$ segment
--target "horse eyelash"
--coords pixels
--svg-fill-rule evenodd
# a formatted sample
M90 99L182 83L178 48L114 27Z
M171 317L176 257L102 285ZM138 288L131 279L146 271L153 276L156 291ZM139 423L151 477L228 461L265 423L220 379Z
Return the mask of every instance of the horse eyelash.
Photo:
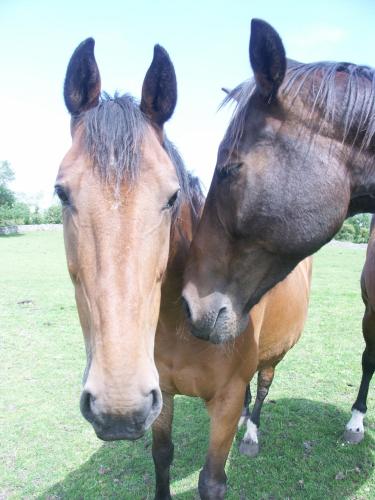
M173 208L179 197L179 196L181 189L178 189L168 201L164 208L166 209L170 209Z
M231 175L234 171L238 170L242 165L242 163L231 163L233 164L228 164L223 166L220 170L218 170L219 179L221 180L226 178Z
M69 197L66 191L62 186L58 185L56 185L54 191L54 192L58 197L59 198L62 205L65 206L69 205Z

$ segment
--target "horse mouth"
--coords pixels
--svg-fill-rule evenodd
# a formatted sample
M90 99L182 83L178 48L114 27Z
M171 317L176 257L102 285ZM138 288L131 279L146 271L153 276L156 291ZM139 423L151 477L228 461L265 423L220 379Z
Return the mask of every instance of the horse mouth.
M191 334L201 340L209 342L216 345L231 343L240 335L245 331L249 324L249 314L243 314L241 318L230 323L220 321L220 318L216 320L213 328L206 328L198 327L190 322L189 323L189 327Z
M96 429L94 428L97 437L103 441L116 441L120 440L135 441L139 439L145 435L146 429L129 431L125 430L121 431L107 431L100 429Z

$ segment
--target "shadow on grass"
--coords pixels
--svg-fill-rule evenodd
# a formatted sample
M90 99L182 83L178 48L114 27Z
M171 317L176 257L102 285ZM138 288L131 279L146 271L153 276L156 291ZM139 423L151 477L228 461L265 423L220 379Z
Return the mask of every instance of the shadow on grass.
M343 498L353 495L372 473L374 441L368 433L361 445L353 446L343 444L341 438L344 427L349 415L329 404L303 399L278 399L275 404L269 403L265 405L262 417L261 452L255 460L240 455L237 449L243 432L237 434L227 467L228 483L227 499L274 498ZM149 435L134 443L120 442L105 444L83 464L45 492L40 498L98 499L104 498L146 499L153 498L154 478L151 450L151 436ZM172 490L176 499L193 499L197 497L197 472L203 466L208 440L208 419L200 401L189 398L180 397L176 399L174 432L175 452L174 463L171 470Z

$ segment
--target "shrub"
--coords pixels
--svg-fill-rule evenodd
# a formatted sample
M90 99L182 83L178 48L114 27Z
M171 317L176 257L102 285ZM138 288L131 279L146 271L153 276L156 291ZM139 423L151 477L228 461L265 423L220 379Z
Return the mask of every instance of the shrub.
M53 205L42 212L37 206L32 212L26 203L16 201L13 205L9 204L0 205L0 226L18 225L41 224L45 223L48 224L58 224L62 223L62 210L60 205Z
M40 212L39 207L36 207L34 211L31 215L31 224L40 224L44 223L43 213Z
M62 222L62 212L61 205L56 204L51 206L44 212L44 223L49 224L61 224Z
M19 202L15 202L12 206L8 205L4 205L0 206L0 226L16 225L21 224L30 224L30 216L31 216L29 207L24 203Z
M10 189L3 185L0 185L0 205L1 207L6 205L9 206L13 206L16 201L16 199L14 194Z
M369 214L360 214L346 220L340 230L335 237L336 240L350 241L356 243L366 243L368 242L371 217Z
M8 188L8 183L15 179L14 173L10 166L9 162L5 161L0 161L0 205L3 209L2 211L3 215L7 213L8 209L14 205L16 201L16 198L13 192Z

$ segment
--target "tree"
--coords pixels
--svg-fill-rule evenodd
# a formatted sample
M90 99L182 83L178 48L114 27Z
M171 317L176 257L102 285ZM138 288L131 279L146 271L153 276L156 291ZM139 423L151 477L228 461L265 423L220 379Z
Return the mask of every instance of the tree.
M15 176L14 172L11 167L9 162L7 161L0 161L0 186L4 186L6 187L8 183L14 180Z
M50 206L44 213L44 222L48 224L61 224L62 222L62 212L61 205L53 204L55 205Z
M356 243L366 243L368 242L371 217L369 214L359 214L346 220L343 225L339 232L336 234L335 239L340 240L350 241Z
M0 205L0 227L3 226L13 225L20 224L30 224L31 220L31 216L29 207L25 204L21 202L16 201L13 206L5 205Z
M39 207L35 207L34 211L35 212L31 213L31 224L41 224L44 222L43 219L43 215L40 211Z
M8 187L7 184L13 180L15 176L13 170L12 170L8 161L0 161L0 206L12 207L16 201L15 195L13 193Z
M15 201L16 201L15 196L11 190L4 185L0 185L0 206L8 206L10 207L14 205Z

